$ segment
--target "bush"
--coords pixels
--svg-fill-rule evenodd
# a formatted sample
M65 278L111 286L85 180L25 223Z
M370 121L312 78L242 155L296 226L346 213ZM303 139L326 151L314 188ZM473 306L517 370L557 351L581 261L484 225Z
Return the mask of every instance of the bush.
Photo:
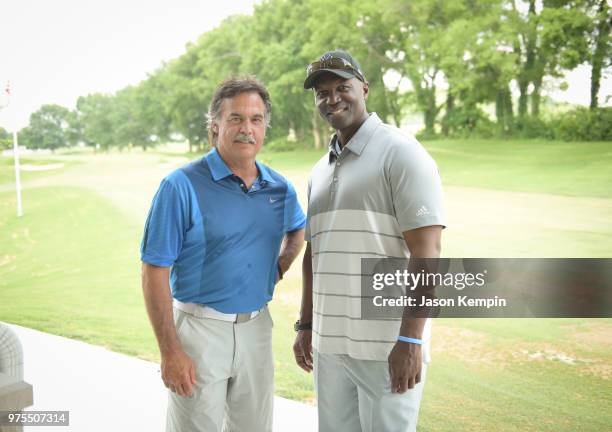
M299 142L289 141L285 136L280 138L276 138L269 141L264 141L264 150L272 152L282 152L295 150L299 148L304 148L304 144Z
M422 142L430 140L436 140L441 138L441 136L435 133L430 133L425 130L426 129L421 130L415 134L415 138L420 142Z
M593 110L583 107L579 107L562 114L552 120L549 126L552 132L553 138L568 141L612 141L612 107L597 108Z
M1 127L0 128L0 150L12 148L13 147L13 143L11 134L7 131Z
M450 136L462 138L474 137L483 138L490 138L495 135L496 131L495 123L491 121L485 113L478 107L474 105L469 105L465 106L457 106L448 114L442 119L442 126L447 128Z
M439 123L444 137L438 135L432 136L428 136L422 131L416 136L420 139L459 138L492 138L498 132L494 122L492 122L484 111L475 105L457 105L451 112L446 114Z
M554 138L554 134L551 128L551 124L548 122L540 118L531 116L527 116L518 119L516 125L516 136L523 138L545 138L550 139Z

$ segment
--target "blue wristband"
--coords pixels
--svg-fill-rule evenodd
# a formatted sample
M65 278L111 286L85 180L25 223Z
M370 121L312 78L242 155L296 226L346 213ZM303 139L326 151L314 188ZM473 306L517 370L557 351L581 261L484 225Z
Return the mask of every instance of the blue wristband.
M422 339L418 339L409 337L401 336L401 335L396 339L399 341L420 345L424 344L423 343Z

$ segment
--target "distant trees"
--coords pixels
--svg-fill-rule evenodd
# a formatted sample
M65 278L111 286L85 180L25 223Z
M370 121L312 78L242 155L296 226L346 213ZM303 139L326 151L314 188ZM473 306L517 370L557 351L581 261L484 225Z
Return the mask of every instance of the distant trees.
M190 151L201 150L207 143L206 112L215 87L231 74L254 74L267 85L273 100L272 127L268 133L268 140L285 140L291 134L299 145L325 146L330 130L314 110L311 93L302 89L306 65L324 51L340 47L349 50L361 63L371 88L367 107L390 122L399 125L409 109L422 112L426 135L442 134L448 136L484 133L504 135L536 133L545 123L541 116L542 94L547 78L562 78L565 72L583 63L591 66L591 111L599 109L598 93L603 75L610 71L612 54L610 31L612 17L607 0L382 0L376 3L364 0L336 0L332 8L326 0L267 0L255 6L253 16L232 16L188 46L184 54L164 64L138 85L125 87L114 94L93 94L80 97L74 112L47 105L33 115L25 137L37 147L51 149L80 142L103 150L131 145L145 149L172 138L181 138L188 142ZM589 117L596 122L608 117L607 111ZM493 106L495 117L491 120L484 109Z
M47 149L53 151L59 148L75 144L78 139L78 134L75 130L76 124L75 114L67 109L61 106L53 104L44 105L37 111L31 114L30 119L29 126L20 132L20 145L24 145L30 148L39 149Z
M10 133L1 127L0 128L0 150L3 149L7 149L12 147L13 143L12 138Z

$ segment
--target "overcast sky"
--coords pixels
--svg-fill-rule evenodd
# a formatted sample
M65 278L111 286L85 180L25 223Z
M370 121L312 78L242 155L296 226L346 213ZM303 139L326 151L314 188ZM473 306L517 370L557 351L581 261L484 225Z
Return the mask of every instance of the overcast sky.
M114 92L129 84L137 84L164 62L185 53L185 45L196 40L202 33L215 27L227 16L238 13L252 14L254 0L236 0L219 2L192 0L3 0L0 6L0 82L2 93L6 82L10 81L12 92L10 105L0 111L0 125L9 130L27 125L30 114L44 104L56 103L73 109L79 96L95 92Z
M30 114L44 104L53 103L73 108L79 96L95 92L114 92L129 84L136 84L164 62L181 55L187 43L195 40L204 32L217 26L223 18L236 13L252 13L254 0L236 0L220 2L189 0L87 0L3 0L0 9L0 85L2 94L6 82L10 81L12 92L11 104L0 111L0 126L10 130L27 125ZM585 67L568 75L569 90L553 92L556 99L585 104L589 102L589 69ZM602 102L612 91L608 80L602 83Z

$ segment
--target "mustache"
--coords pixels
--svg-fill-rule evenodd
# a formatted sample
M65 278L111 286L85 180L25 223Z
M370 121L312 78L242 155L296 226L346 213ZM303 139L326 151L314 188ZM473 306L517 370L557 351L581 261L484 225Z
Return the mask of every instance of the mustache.
M251 144L255 144L256 142L254 138L248 135L241 133L237 135L236 136L234 140L237 141L245 142Z

